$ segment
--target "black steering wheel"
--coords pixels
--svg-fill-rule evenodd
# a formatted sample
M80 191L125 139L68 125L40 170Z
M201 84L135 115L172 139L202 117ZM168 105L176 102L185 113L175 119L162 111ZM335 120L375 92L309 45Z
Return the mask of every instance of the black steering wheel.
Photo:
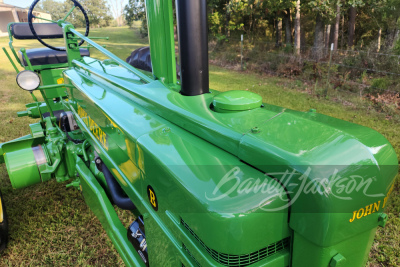
M32 20L35 18L51 22L56 23L59 25L62 25L58 22L64 23L68 17L77 6L84 15L86 27L85 36L88 36L89 32L89 20L86 12L82 6L83 5L79 4L77 0L70 0L75 4L72 8L62 20L57 22L49 19L46 19L33 15L33 11L35 7L40 0L35 0L30 7L28 14L28 21L31 31L34 36L40 43L49 48L58 51L66 51L66 49L64 48L60 48L52 46L44 42L37 34L33 26L33 24ZM84 40L80 40L79 46L81 46L84 42Z

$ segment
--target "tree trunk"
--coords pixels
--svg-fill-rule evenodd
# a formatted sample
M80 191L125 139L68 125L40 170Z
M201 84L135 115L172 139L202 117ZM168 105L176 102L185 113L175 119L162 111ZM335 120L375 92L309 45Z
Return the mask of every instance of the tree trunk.
M229 28L231 13L230 4L230 0L227 0L226 5L226 13L225 20L226 18L225 25L225 35L228 37L230 37L230 28Z
M355 25L356 19L357 11L355 7L350 7L349 12L349 22L348 39L348 47L351 48L354 46Z
M387 30L387 32L385 40L385 48L387 49L391 49L395 43L396 38L398 29L397 31L396 27L395 29Z
M379 28L378 35L377 48L377 52L379 52L381 48L381 42L382 28Z
M397 29L396 28L395 32L391 48L393 48L395 45L399 37L399 29ZM397 25L397 23L395 24ZM397 28L397 26L395 27Z
M306 48L307 46L307 44L306 31L301 31L300 43L300 47L302 48Z
M250 15L249 22L250 20L249 29L249 35L251 36L253 25L253 6L251 3L250 8L251 12L250 10Z
M336 15L336 19L334 29L333 44L334 42L334 50L337 50L338 48L339 29L340 21L340 1L338 1L337 6Z
M345 18L346 17L342 16L342 24L341 39L341 48L343 51L344 43L344 30Z
M329 49L330 45L331 30L331 26L330 24L326 26L326 32L325 45L326 49Z
M296 7L295 26L295 41L294 39L295 47L295 51L296 55L300 56L301 33L300 35L301 30L300 19L301 18L300 11L300 0L297 0L296 3Z
M291 22L291 18L290 9L286 9L286 11L284 15L285 29L285 41L286 45L291 45L292 43L292 37L291 33L292 31Z
M280 19L276 19L276 47L281 47L282 43L282 20Z
M315 33L314 40L313 55L314 59L318 61L319 60L322 58L324 49L324 24L322 15L319 13L318 13L316 18Z

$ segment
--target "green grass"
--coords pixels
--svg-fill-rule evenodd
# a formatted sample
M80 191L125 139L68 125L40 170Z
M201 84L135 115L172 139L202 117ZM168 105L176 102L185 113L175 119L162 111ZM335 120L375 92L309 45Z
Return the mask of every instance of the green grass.
M52 181L19 190L12 190L5 167L3 164L0 168L0 185L7 205L10 222L10 244L0 260L0 266L119 266L123 263L97 219L85 204L81 195L78 191ZM350 106L341 96L331 96L331 100L319 99L312 94L303 83L276 77L263 76L252 73L237 72L210 65L210 84L211 88L223 91L235 89L247 89L260 94L267 103L303 111L314 108L321 113L370 127L382 133L394 146L398 154L400 154L400 125L397 119L386 120L386 114L377 112L373 109L366 109L364 104L353 101ZM0 58L0 143L25 135L29 132L28 124L36 121L28 118L17 118L16 112L24 109L24 104L32 102L29 94L18 88L15 82L16 74L3 54ZM400 185L398 181L388 207L389 221L385 228L380 228L370 254L369 266L400 266L400 204ZM140 38L137 29L119 28L91 29L91 36L110 36L110 41L102 40L98 42L107 45L109 50L125 60L134 49L146 45L149 40ZM37 43L33 41L18 41L19 47L36 47ZM0 46L7 46L8 38L0 38ZM129 222L132 218L118 211ZM94 52L95 57L100 55Z

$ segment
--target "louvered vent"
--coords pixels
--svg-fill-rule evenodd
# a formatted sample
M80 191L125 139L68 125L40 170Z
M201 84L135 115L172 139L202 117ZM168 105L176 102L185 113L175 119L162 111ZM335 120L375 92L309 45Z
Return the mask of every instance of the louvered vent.
M192 254L183 243L182 245L183 249L187 252L190 257L191 257L198 267L202 267L201 266L194 256ZM183 263L182 266L184 266Z
M250 265L258 262L283 250L288 248L290 244L290 238L288 237L286 238L271 244L266 247L252 253L248 254L239 255L220 253L210 248L206 245L204 243L185 222L181 217L181 223L200 244L208 253L214 260L223 265L231 267L242 267ZM195 259L185 246L184 249L188 252L190 256Z

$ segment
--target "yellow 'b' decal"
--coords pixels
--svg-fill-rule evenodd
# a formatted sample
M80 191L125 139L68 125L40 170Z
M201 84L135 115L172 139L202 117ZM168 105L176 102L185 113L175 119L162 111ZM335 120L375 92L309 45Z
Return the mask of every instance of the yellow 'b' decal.
M150 201L154 208L155 206L156 208L155 196L154 192L150 190L149 192L150 194Z
M155 211L158 211L158 203L156 195L154 189L149 185L147 188L147 192L150 203Z

